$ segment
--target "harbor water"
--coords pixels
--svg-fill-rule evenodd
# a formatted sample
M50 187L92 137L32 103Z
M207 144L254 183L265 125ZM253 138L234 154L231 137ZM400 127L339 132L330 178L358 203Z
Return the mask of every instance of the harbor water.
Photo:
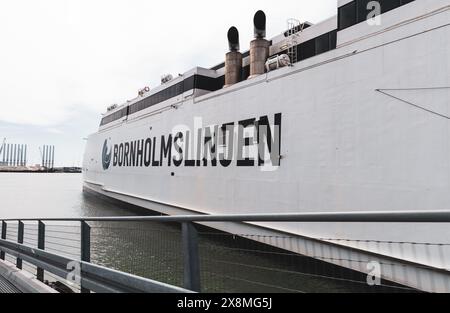
M203 292L368 292L382 291L399 292L406 291L400 286L395 286L387 283L381 287L369 287L365 275L332 266L325 262L303 257L257 243L249 238L244 238L201 227L199 245L202 288ZM126 222L128 223L91 223L91 258L93 263L172 284L182 286L183 282L183 268L180 226L175 224ZM0 218L22 219L27 218L58 218L155 214L149 211L137 211L123 204L109 201L82 192L82 174L35 174L3 173L0 177ZM46 250L79 260L79 226L75 223L49 223L46 227L47 235ZM25 224L25 244L35 246L37 242L36 225ZM9 236L7 240L14 240L14 224L8 227ZM24 269L33 272L33 267L24 265ZM46 279L51 281L55 278L47 273Z

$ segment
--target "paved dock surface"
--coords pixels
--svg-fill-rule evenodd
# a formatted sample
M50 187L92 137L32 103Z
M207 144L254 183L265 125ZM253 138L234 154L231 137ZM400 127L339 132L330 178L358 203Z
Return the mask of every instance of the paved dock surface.
M7 280L3 277L0 274L0 293L21 293L19 289L18 289Z

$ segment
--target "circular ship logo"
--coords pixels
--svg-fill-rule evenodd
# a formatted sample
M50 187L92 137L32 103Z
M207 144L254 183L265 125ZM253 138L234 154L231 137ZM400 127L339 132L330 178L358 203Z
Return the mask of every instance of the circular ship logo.
M108 139L106 139L103 146L102 153L102 161L103 169L105 170L109 169L111 163L112 149L109 149L108 148ZM109 151L109 153L108 154L108 149Z

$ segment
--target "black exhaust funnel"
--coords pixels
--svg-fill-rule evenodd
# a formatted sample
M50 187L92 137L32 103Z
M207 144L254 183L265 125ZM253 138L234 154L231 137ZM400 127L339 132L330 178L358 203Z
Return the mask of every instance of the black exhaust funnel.
M226 55L225 62L225 83L224 87L228 87L235 84L239 82L241 78L242 62L242 55L239 51L240 47L239 40L239 33L236 27L233 26L229 29L228 34L229 51Z
M255 13L254 18L254 34L255 38L260 39L264 39L266 36L266 17L265 13L261 10L260 10Z
M236 27L232 26L228 31L228 37L229 47L230 51L238 51L240 50L239 37L239 33Z

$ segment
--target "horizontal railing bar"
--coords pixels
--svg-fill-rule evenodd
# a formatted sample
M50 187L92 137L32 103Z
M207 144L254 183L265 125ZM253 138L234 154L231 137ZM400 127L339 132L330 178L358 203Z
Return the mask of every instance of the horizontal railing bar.
M30 255L16 251L13 247L3 247L4 251L9 254L19 257L23 260L35 266L53 274L59 277L64 280L65 280L69 271L64 266L51 264L45 261L40 259L36 256ZM72 260L67 259L67 264Z
M72 218L53 218L31 219L2 219L2 221L9 222L21 220L22 221L32 221L53 222L53 221L78 222L82 221L89 222L192 222L361 222L365 223L370 222L399 223L450 223L450 211L405 211L403 212L348 212L326 213L305 213L289 214L283 213L277 214L213 215L191 215L169 216L138 216L116 217L94 217Z
M105 279L105 281L115 281L118 285L129 286L134 286L131 288L136 290L136 291L152 293L171 292L192 292L185 289L173 286L163 283L157 283L149 284L146 280L134 275L130 274L124 274L118 271L112 269L108 269L91 263L86 262L82 262L82 272L89 278L93 277L97 277L96 281L101 281L99 280Z
M98 292L164 292L187 293L191 292L185 289L129 274L104 267L81 261L72 259L64 256L29 247L25 245L7 241L0 238L0 249L10 255L20 258L29 263L54 274L66 280L68 272L67 265L72 262L80 264L81 274L82 283L91 290Z
M54 236L50 236L46 235L46 239L50 238L51 239L63 240L68 241L80 243L80 239L70 238L58 237ZM32 238L35 239L37 238Z

